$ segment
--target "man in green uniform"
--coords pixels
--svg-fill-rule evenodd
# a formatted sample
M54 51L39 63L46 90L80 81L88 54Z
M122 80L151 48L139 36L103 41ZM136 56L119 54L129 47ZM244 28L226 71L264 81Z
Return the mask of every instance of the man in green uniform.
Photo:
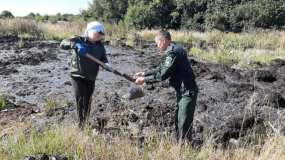
M61 49L72 50L72 57L70 67L70 75L73 88L75 93L75 97L77 106L77 110L79 122L79 128L83 129L88 119L90 113L92 96L95 86L95 81L99 71L99 65L94 62L85 56L87 53L92 56L100 60L109 66L108 71L113 71L107 59L105 47L101 41L104 35L104 28L102 24L96 21L88 23L84 36L75 36L75 37L63 40L60 45Z
M135 74L136 84L141 85L145 83L150 84L162 81L169 79L170 85L175 89L176 93L178 109L177 108L175 124L176 130L176 137L178 141L185 140L190 140L192 131L192 125L198 91L198 88L195 81L195 77L189 60L188 61L187 52L182 48L177 46L171 42L171 36L169 32L165 30L161 30L155 38L156 45L165 56L164 60L157 68L143 72L139 72Z

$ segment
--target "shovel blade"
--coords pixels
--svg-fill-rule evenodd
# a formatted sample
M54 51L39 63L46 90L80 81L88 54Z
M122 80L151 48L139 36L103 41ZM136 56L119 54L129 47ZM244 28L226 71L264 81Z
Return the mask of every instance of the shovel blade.
M144 95L144 93L142 87L138 86L133 86L129 89L128 98L130 100L131 100L143 97Z

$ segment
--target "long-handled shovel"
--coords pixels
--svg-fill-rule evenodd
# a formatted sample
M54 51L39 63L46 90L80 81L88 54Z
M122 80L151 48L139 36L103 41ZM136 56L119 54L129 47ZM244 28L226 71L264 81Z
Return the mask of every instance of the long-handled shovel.
M142 88L138 86L134 86L130 88L129 92L128 99L131 100L145 96L144 95L144 93ZM109 67L104 63L98 59L88 53L85 56L102 67L103 68L107 70L109 70ZM114 73L114 74L124 78L129 81L134 83L135 81L136 80L132 77L124 73L122 73L117 70L112 68L112 73Z

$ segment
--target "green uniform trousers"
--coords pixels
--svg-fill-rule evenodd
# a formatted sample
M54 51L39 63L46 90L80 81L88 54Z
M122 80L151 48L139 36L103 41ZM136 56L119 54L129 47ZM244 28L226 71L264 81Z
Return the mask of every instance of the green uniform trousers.
M192 132L192 125L195 109L197 99L197 95L198 93L194 91L190 91L188 90L181 94L178 91L177 94L177 103L178 107L176 113L175 127L176 129L176 137L178 141L191 140Z

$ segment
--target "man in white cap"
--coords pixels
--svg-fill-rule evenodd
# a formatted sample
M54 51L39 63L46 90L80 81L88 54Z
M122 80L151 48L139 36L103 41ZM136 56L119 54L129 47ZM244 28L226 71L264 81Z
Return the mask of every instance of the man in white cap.
M109 66L105 48L101 41L104 36L104 25L96 21L95 21L89 23L85 31L84 36L75 36L71 38L63 40L60 45L61 48L66 50L71 49L72 51L72 57L70 67L70 73L72 84L75 94L77 109L79 124L80 129L84 129L90 113L92 96L95 86L95 81L99 71L99 65L95 63L84 55L88 54L87 53L91 55L100 60ZM112 71L112 68L110 66L109 71Z

